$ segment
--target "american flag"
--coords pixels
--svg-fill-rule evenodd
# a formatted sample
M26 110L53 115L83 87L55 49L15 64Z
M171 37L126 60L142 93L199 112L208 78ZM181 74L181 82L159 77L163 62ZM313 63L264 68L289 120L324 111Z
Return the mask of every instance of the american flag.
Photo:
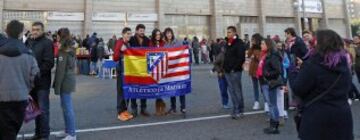
M190 64L189 51L190 50L186 49L181 49L168 51L166 52L151 52L147 53L148 72L154 80L158 83L162 83L173 82L177 81L186 80L190 78L190 68L189 64Z

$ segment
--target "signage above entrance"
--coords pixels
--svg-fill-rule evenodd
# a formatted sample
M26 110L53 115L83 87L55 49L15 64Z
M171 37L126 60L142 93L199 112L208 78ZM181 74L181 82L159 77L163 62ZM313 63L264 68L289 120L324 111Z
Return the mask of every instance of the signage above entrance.
M51 20L68 21L84 21L84 13L78 12L48 12L47 16L47 20Z
M321 0L299 0L299 9L302 13L303 11L303 3L304 1L305 8L305 12L312 13L323 13L323 9Z
M125 13L111 12L94 12L92 16L92 20L95 21L125 21L126 19L126 15Z

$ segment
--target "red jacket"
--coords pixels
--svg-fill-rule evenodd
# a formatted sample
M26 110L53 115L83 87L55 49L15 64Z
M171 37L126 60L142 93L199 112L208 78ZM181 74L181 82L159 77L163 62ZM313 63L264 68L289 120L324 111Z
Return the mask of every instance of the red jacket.
M121 51L121 48L124 44L125 43L123 39L120 39L116 41L114 52L113 56L113 60L116 62L120 60L121 56L123 55L123 51Z

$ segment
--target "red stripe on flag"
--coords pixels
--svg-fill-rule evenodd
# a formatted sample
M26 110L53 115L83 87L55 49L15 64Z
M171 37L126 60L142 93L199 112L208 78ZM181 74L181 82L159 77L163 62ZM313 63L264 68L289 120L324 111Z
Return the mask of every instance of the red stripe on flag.
M180 46L182 47L166 48L155 48L157 49L147 47L143 48L128 48L124 53L124 55L131 56L145 56L147 52L166 52L179 51L183 50L188 49L188 46Z
M181 71L183 72L178 72L172 73L165 75L165 78L168 78L178 76L184 75L188 75L191 73L188 71Z
M174 60L184 58L188 58L189 56L189 54L182 54L177 56L171 57L169 57L168 60Z
M189 66L189 63L187 62L185 63L179 63L171 65L168 66L168 69L170 69L178 67Z
M130 76L124 76L125 83L128 84L138 84L145 85L150 84L154 84L158 83L152 78L150 77L146 77Z

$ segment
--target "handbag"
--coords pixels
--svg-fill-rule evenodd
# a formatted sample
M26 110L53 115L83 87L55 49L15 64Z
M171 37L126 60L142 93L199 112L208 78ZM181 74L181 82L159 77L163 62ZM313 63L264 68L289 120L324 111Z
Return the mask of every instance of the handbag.
M302 107L298 109L294 117L294 120L296 127L297 132L299 132L301 122L302 118L302 113L305 108L307 108L315 102L319 100L323 97L329 93L330 93L331 89L337 84L340 79L342 75L341 73L337 78L335 82L325 91L308 102L305 103Z
M30 96L28 100L28 104L25 111L25 115L24 122L27 123L33 120L39 115L41 114L41 110L39 108L38 104L34 101L32 97Z
M278 87L284 85L284 82L282 76L278 76L276 79L270 80L268 81L269 89L273 89Z

